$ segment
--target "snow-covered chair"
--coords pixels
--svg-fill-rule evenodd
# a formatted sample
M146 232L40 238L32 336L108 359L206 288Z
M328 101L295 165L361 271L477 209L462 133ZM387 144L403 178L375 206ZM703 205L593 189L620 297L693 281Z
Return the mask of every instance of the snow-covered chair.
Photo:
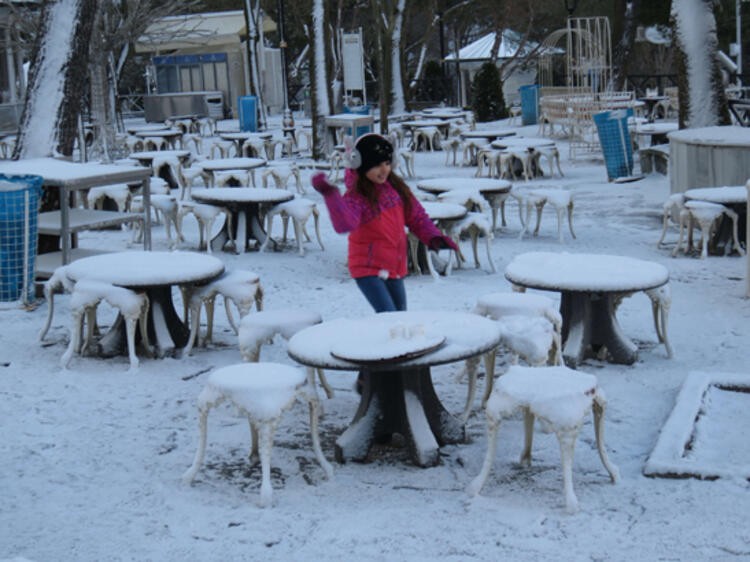
M211 178L203 168L198 165L195 165L187 168L183 166L180 171L180 200L190 200L192 196L192 189L197 179L200 179L204 187L210 187Z
M266 145L264 140L259 138L250 138L243 141L241 149L241 156L245 157L266 158Z
M514 127L519 126L520 117L522 116L522 109L520 105L512 105L509 109L509 113L510 117L508 123L509 126Z
M560 163L559 149L555 146L542 146L540 147L536 147L531 155L532 168L541 169L541 158L544 157L547 161L550 172L550 178L554 175L553 163L562 178L564 175Z
M129 153L137 152L144 150L144 144L143 139L133 135L128 135L125 140L125 144L127 148Z
M233 405L248 421L251 429L252 448L250 455L251 463L260 459L262 478L260 489L259 505L264 508L272 503L273 495L271 480L271 457L274 433L284 412L298 400L308 402L310 410L310 429L314 454L327 478L332 477L333 469L322 453L318 431L319 403L315 389L307 381L304 373L299 368L277 363L241 363L220 368L212 372L198 398L199 422L199 444L192 465L181 477L186 484L192 483L205 457L208 417L210 410L226 401Z
M268 245L272 241L271 236L274 217L280 216L283 223L283 241L287 241L288 221L292 220L298 252L300 256L305 256L304 242L311 240L306 231L307 220L312 216L317 240L322 250L325 250L320 234L319 225L319 213L316 203L304 198L295 198L295 199L274 205L266 212L266 237L260 248L261 252L265 251Z
M212 159L217 157L222 158L227 158L236 155L236 146L233 141L214 138L211 142L207 152L207 156Z
M246 317L254 304L259 312L263 307L263 291L258 274L245 270L227 271L220 277L204 285L187 285L181 286L183 293L183 301L189 308L190 333L187 344L183 351L183 355L189 355L198 338L201 310L205 306L207 321L207 327L206 334L201 343L205 345L212 340L215 298L219 295L223 297L227 318L236 335L239 331L238 326L235 322L230 307L230 300L237 307L240 319Z
M424 146L424 149L429 151L440 150L441 146L440 142L441 142L442 135L437 127L433 126L421 126L413 129L412 146L412 150L419 151L420 146Z
M198 129L198 133L202 136L209 137L215 134L216 130L216 120L212 117L207 116L199 119L197 123Z
M152 173L156 177L164 179L168 184L170 188L176 188L180 186L182 164L180 159L176 156L168 154L166 155L159 155L154 157L151 162Z
M203 138L199 134L195 133L188 134L184 134L182 139L184 147L189 150L191 144L196 155L201 155L203 148Z
M443 142L442 147L446 154L445 165L457 166L458 153L462 148L462 142L459 136L452 136Z
M41 343L43 341L50 328L54 312L54 295L57 293L72 293L75 283L68 277L66 266L58 266L48 280L46 280L43 287L44 297L48 306L48 312L45 324L40 331L38 338Z
M278 335L287 340L301 330L321 322L322 318L319 313L307 310L297 309L279 309L275 310L264 310L244 317L240 322L238 336L239 350L244 361L259 362L262 344L272 343L275 336ZM322 369L307 367L310 380L314 382L316 372L328 398L332 398L335 394L327 381Z
M702 242L701 259L707 258L708 252L708 244L722 216L726 215L732 222L733 247L741 256L745 253L738 239L738 214L730 208L721 204L704 201L692 200L684 203L684 211L681 215L679 238L672 255L675 256L683 244L684 231L688 230L688 236L685 248L685 253L692 251L692 232L693 224L697 223L701 231Z
M142 343L150 354L151 350L148 340L147 317L149 305L148 298L145 293L138 293L132 290L102 282L83 278L76 283L71 294L70 307L72 316L70 342L68 347L61 359L61 367L67 368L74 352L82 353L89 346L93 344L95 310L99 304L103 300L113 307L118 309L125 322L130 370L137 369L139 362L135 352L135 338L136 324L140 325ZM82 342L84 315L89 319L86 342Z
M498 430L502 421L522 411L524 418L524 447L520 459L521 464L530 466L533 437L534 422L537 417L545 428L554 432L559 442L563 477L563 489L566 510L570 513L578 511L578 500L573 488L572 475L575 443L587 415L593 410L595 435L599 456L613 483L619 481L619 472L616 466L610 462L605 448L603 427L606 404L604 393L599 387L595 376L575 371L563 366L543 367L512 366L498 381L485 407L487 419L487 451L481 470L467 488L467 493L473 496L481 491L494 463Z

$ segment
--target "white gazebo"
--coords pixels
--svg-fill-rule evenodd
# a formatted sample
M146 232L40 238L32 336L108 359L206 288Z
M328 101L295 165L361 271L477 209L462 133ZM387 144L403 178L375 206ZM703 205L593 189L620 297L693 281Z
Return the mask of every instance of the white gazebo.
M461 89L459 102L461 106L467 105L469 96L469 87L475 75L482 65L490 60L491 53L497 33L493 31L460 49L458 54L454 53L445 57L444 62L455 64L461 75ZM519 87L523 85L532 84L536 82L536 64L531 64L524 67L516 68L508 75L502 77L503 85L503 93L507 105L519 100ZM521 47L521 35L513 30L507 29L502 31L502 37L495 62L498 67L506 60L518 55L522 57L526 56L539 46L535 42L527 42Z

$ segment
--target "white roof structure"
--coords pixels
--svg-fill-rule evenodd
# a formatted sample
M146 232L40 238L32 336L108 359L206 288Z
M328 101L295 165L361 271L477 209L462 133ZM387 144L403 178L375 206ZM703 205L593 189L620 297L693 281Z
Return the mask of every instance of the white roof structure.
M239 43L240 35L246 34L245 16L243 10L235 10L222 12L214 12L164 17L152 23L138 40L136 44L136 52L167 51L200 47L204 48L230 44ZM263 21L263 33L276 31L276 23L265 15Z
M459 50L458 58L461 62L472 61L481 61L489 59L492 47L494 43L496 34L494 31L485 35ZM509 29L502 30L502 40L498 50L497 59L514 57L518 50L521 37L519 33ZM527 42L522 49L520 55L526 55L539 45L533 42ZM455 52L445 57L445 61L456 61Z

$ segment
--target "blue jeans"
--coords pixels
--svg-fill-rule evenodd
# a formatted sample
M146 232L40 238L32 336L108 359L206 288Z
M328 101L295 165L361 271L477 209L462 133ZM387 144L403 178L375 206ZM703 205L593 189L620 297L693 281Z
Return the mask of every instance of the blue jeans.
M357 285L375 311L375 313L406 310L406 294L403 279L385 279L375 276L368 276L355 279Z

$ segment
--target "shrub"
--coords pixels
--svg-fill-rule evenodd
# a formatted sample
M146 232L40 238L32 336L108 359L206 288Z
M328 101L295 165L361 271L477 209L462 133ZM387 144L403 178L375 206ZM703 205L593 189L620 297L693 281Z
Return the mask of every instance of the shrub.
M477 122L483 122L497 120L507 117L507 110L505 104L502 88L502 84L498 68L492 63L488 62L483 64L477 73L472 84L472 106Z

